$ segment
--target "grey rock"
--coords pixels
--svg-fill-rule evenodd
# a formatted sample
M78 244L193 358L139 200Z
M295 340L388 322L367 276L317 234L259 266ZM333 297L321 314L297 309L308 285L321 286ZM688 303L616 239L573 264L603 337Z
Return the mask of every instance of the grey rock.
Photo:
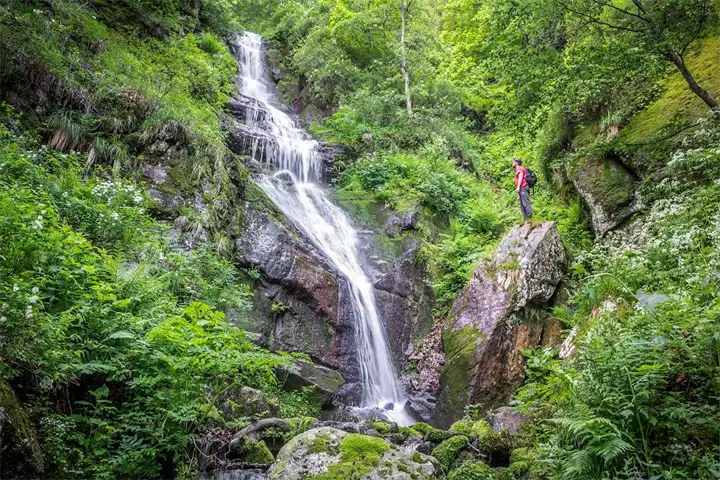
M348 335L340 337L338 333L341 311L340 304L341 287L332 268L294 228L283 221L281 215L274 210L268 198L266 204L246 202L244 206L244 223L243 234L235 240L236 259L241 266L252 267L260 271L263 279L255 286L259 293L256 299L256 310L265 312L267 321L262 333L273 340L269 346L273 349L306 353L325 364L338 369L344 362L349 364L355 361L353 337ZM353 323L348 317L344 322Z
M262 391L249 387L235 387L226 391L218 398L217 407L226 419L235 419L241 417L246 417L277 413L277 407L272 408Z
M381 435L367 423L357 422L322 421L320 421L311 425L311 429L329 427L337 429L349 433L354 433L377 437Z
M310 430L291 439L280 451L276 461L268 471L268 480L300 480L311 476L325 474L332 465L353 460L344 458L339 445L348 433L328 426ZM387 443L388 450L381 455L377 466L363 476L363 480L426 480L439 478L440 472L436 462L433 458Z
M267 478L264 472L249 470L215 470L215 471L203 473L200 477L201 480L264 480Z
M523 424L529 421L529 417L525 414L512 407L501 407L487 414L486 418L492 430L498 432L507 432L513 434L519 431Z
M416 421L427 422L432 421L437 405L437 400L432 394L426 393L418 393L409 396L404 408Z
M570 257L553 222L536 223L531 222L513 228L502 241L493 258L480 264L469 283L454 302L451 312L444 326L443 343L447 360L441 375L437 410L434 415L434 423L446 427L461 417L465 405L480 403L490 407L504 404L523 381L525 361L520 351L541 344L544 328L552 324L544 310L548 306L569 263Z
M289 390L297 389L308 386L314 386L317 390L325 395L326 400L330 398L344 383L344 379L342 375L335 370L300 359L295 359L291 365L284 365L277 368L276 375L284 389Z
M362 398L362 384L355 382L349 382L342 385L334 394L332 400L332 404L340 408L350 406L359 406Z
M672 297L667 295L659 294L647 294L643 292L638 292L635 296L637 299L637 307L650 311L656 310L659 305L671 299Z

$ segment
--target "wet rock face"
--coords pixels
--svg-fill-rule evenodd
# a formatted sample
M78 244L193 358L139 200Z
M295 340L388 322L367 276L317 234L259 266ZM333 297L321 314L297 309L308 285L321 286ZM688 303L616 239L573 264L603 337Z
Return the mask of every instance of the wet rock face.
M400 372L405 368L406 358L405 352L411 343L426 332L432 324L432 313L433 300L432 293L424 282L424 268L417 264L417 251L419 243L410 246L397 262L391 265L387 272L374 283L375 294L379 313L384 322L388 338L388 344L397 363Z
M288 351L302 351L324 364L337 368L341 366L342 347L340 339L336 334L338 326L340 286L333 270L294 229L248 202L245 207L245 223L243 235L236 239L237 260L240 265L257 269L263 274L259 287L260 293L258 300L265 311L274 316L274 325L269 325L264 333L270 341L270 347Z
M434 423L446 427L462 416L463 408L469 404L481 404L488 408L500 405L509 399L524 379L524 359L520 350L541 344L544 330L558 330L543 309L548 306L570 261L569 255L553 222L527 223L512 229L500 245L493 259L481 263L469 283L457 298L444 327L443 338L444 351L447 361L441 372L438 405L433 415ZM554 338L555 334L547 333L544 338Z
M44 460L42 452L37 436L35 427L31 422L11 388L0 380L0 478L41 478L44 470Z
M439 468L435 460L423 454L390 444L383 439L352 433L329 427L323 427L310 430L291 439L280 451L275 462L268 471L268 480L299 480L322 475L325 478L360 478L371 480L426 480L439 478Z
M637 192L638 177L615 157L608 158L590 158L582 159L580 164L576 165L570 170L569 175L573 185L591 212L593 229L597 235L602 235L617 227L638 212L642 205Z

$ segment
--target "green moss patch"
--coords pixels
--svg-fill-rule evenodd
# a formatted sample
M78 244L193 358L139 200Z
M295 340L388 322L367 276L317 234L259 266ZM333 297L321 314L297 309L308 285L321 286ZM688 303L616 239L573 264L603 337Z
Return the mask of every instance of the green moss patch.
M274 462L274 457L268 448L264 441L254 441L246 437L242 439L238 448L238 455L241 460L248 463L259 464L268 464Z
M685 80L679 72L674 71L665 82L665 91L661 97L635 116L620 133L620 139L622 143L637 143L651 141L663 136L672 131L675 124L679 118L685 123L689 124L701 118L707 117L710 113L709 109L701 99L690 90ZM720 37L713 37L701 41L694 51L686 55L686 63L688 68L700 85L716 98L720 98L720 63L717 58L720 51Z
M449 470L456 460L461 452L468 448L469 442L468 436L458 435L444 441L432 451L432 456L436 458L445 469Z
M339 462L329 466L327 472L310 477L319 480L358 480L377 466L382 455L389 451L391 447L382 439L356 434L349 434L341 439L339 446L340 456Z

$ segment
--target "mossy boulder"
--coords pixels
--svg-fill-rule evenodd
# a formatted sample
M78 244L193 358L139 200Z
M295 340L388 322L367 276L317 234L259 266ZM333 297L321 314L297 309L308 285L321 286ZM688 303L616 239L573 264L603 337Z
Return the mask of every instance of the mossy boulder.
M0 465L0 477L5 478L16 478L39 477L44 470L44 460L35 429L11 388L5 382L0 382L0 453L2 461Z
M246 463L255 464L268 464L274 462L274 457L264 441L261 440L257 441L245 437L240 440L237 449L237 458Z
M469 438L463 435L457 435L459 436L454 436L444 441L433 450L432 454L440 463L446 471L450 470L452 466L457 460L461 452L467 449L469 442Z
M580 157L568 170L569 176L576 190L580 195L590 210L593 228L597 235L601 235L616 227L639 211L641 203L637 194L637 188L639 180L635 173L621 162L618 156L612 155L607 155L603 157Z
M443 327L443 347L447 363L442 368L437 406L432 419L435 425L446 428L463 416L465 405L480 404L487 408L499 406L507 402L522 383L525 375L525 359L521 351L541 344L544 330L551 327L553 322L544 311L550 303L570 261L570 255L563 242L554 222L528 222L511 230L502 241L493 257L481 263L468 284L457 298Z
M350 433L328 427L323 427L310 430L293 438L281 449L276 461L268 472L268 480L297 480L304 479L327 480L393 479L398 480L418 480L438 478L438 466L433 458L395 446L380 438Z
M447 477L448 480L493 480L493 470L487 465L479 461L478 462L466 461L457 468L451 471Z

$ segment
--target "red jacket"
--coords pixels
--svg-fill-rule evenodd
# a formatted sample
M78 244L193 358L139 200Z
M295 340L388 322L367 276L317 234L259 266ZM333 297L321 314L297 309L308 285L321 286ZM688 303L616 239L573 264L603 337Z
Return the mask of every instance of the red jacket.
M519 182L521 181L520 188L524 188L529 186L526 180L527 172L525 168L521 166L520 165L520 169L516 172L515 177L515 184L517 188Z

